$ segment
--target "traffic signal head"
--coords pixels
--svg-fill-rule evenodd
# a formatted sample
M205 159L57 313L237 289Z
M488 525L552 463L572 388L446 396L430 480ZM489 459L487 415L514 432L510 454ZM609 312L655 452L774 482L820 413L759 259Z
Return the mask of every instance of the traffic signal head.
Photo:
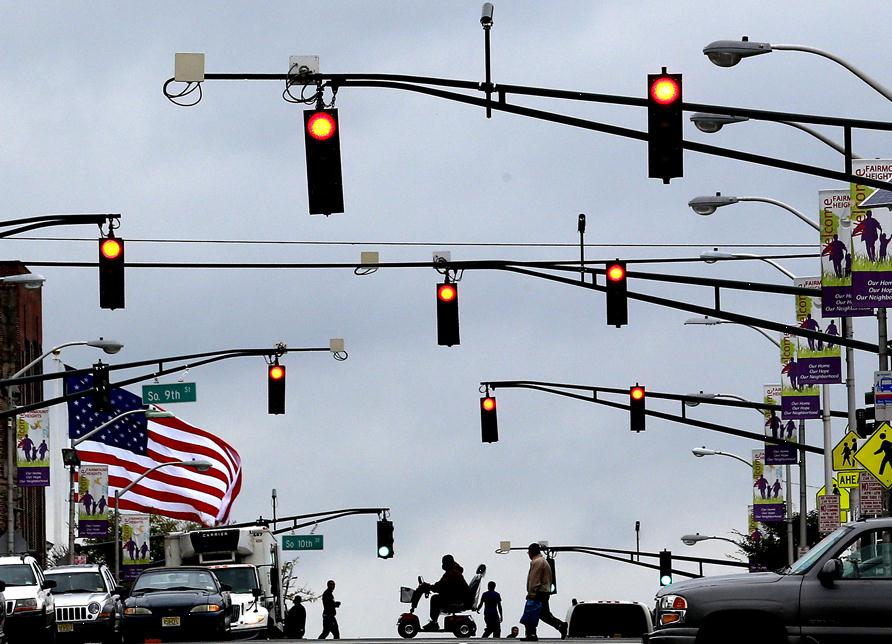
M451 346L460 344L459 331L458 297L457 285L454 281L437 284L437 319L438 345L445 346Z
M382 519L377 522L377 557L385 559L392 558L394 554L394 541L393 534L394 528L392 522L386 519Z
M336 109L329 110L304 110L304 129L309 207L310 214L328 214L344 212L339 133L338 114Z
M662 550L659 554L660 582L660 586L667 586L671 584L673 580L672 569L672 556L670 551L666 550Z
M488 395L480 398L480 412L481 420L482 442L487 443L493 443L498 441L497 405L495 397Z
M682 76L678 74L667 74L664 67L663 74L648 74L648 165L650 178L660 178L668 184L671 178L683 176L682 90Z
M620 327L628 323L627 283L626 276L626 263L618 260L607 265L605 270L606 278L606 304L607 324Z
M109 366L101 362L95 363L92 370L94 394L94 407L96 412L106 412L112 410L110 398Z
M99 294L100 308L107 309L113 309L124 308L125 304L124 277L124 240L115 237L110 233L108 237L99 239Z
M277 363L274 363L268 366L268 414L285 414L285 396L286 374L285 366Z
M645 430L645 421L646 415L645 410L646 392L643 386L636 385L630 388L629 395L630 427L631 431L640 432Z

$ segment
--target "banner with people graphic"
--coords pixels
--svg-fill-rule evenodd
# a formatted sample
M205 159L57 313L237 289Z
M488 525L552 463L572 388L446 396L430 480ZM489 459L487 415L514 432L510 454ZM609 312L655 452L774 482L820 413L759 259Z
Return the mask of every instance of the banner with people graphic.
M860 308L872 307L881 308L892 306L892 249L888 248L892 236L892 212L887 208L866 208L860 205L875 192L875 188L852 183L850 187L851 200L850 209L850 218L853 226L851 240L853 306ZM892 180L892 160L856 159L852 161L852 172L857 176L886 181Z
M798 441L798 427L792 419L782 421L779 414L773 409L763 409L765 435L788 441ZM796 447L769 443L765 443L765 464L793 464L799 461ZM781 384L774 385L763 385L763 402L766 406L771 405L781 405Z
M120 525L121 535L121 570L122 580L132 580L137 578L142 570L151 564L150 543L150 515L144 514L121 515Z
M842 382L842 371L841 348L837 342L796 336L796 358L799 369L799 379L802 384L834 384ZM837 318L823 318L817 298L798 294L795 298L796 319L799 327L828 334L834 336L840 336L841 320ZM821 279L817 277L794 278L794 286L798 287L819 289L821 285Z
M781 419L786 420L810 419L821 418L819 387L813 385L808 385L800 380L801 370L796 358L796 348L795 339L790 334L783 334L780 341L781 385Z
M768 536L768 532L766 526L762 523L754 519L753 514L753 505L748 505L748 523L747 534L752 544L756 544L760 543L762 539ZM754 557L750 556L748 561L749 565L749 572L765 572L769 569Z
M40 409L21 413L17 416L15 424L16 432L16 463L17 471L16 482L19 487L45 487L50 485L50 450L49 409Z
M821 254L821 307L823 317L843 317L864 316L872 314L871 309L856 308L853 303L852 288L852 258L851 251L852 225L850 219L851 194L849 190L821 190L819 194L819 211Z
M753 520L766 523L782 521L785 516L785 507L781 466L765 464L765 455L763 450L752 450L753 476Z
M109 518L108 489L108 465L83 464L79 467L78 478L78 537L106 537L108 533Z

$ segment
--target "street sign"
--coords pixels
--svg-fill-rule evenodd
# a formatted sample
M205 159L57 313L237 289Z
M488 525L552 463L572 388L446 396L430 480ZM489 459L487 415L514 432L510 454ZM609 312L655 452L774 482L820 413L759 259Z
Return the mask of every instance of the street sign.
M824 496L819 499L819 534L824 535L829 534L838 528L840 524L840 497L835 495Z
M832 479L833 492L830 496L839 496L839 509L844 512L850 510L850 494L848 489L839 487L837 479ZM825 486L822 486L816 495L816 507L820 506L822 497L826 496Z
M163 404L189 402L196 402L196 383L171 383L169 384L161 384L143 385L142 390L142 400L144 404Z
M283 550L323 550L323 535L283 535L282 540Z
M870 474L865 471L860 478L860 482L859 493L860 491L859 504L860 516L880 516L883 512L883 499L884 493L881 484Z
M855 460L854 455L858 449L859 443L862 439L853 431L848 431L841 441L832 449L832 469L836 472L857 470L861 469L860 464Z
M884 421L892 421L892 371L875 371L874 391L875 419L877 422Z
M887 489L892 487L892 439L892 426L884 422L878 425L874 432L865 442L855 455L855 459L859 462Z
M858 488L860 479L861 471L848 471L846 472L839 472L837 475L837 484L840 489L845 489Z

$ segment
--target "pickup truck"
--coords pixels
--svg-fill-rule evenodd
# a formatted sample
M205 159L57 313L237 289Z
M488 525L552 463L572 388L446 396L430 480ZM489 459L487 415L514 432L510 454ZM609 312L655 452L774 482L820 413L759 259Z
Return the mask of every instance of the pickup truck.
M790 567L778 573L757 573L700 578L672 584L660 590L656 596L654 631L646 635L643 641L648 644L779 644L783 643L826 644L892 642L892 518L863 520L843 525L824 539Z

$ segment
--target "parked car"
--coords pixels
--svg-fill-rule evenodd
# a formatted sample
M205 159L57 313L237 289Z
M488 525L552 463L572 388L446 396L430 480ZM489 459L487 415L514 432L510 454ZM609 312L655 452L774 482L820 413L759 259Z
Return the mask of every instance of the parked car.
M644 603L625 601L584 601L572 605L568 611L566 619L568 626L567 638L639 638L651 631L653 627L650 610Z
M644 641L653 644L735 644L740 643L779 644L787 642L854 643L892 642L892 518L860 520L844 525L829 535L782 573L757 573L700 578L672 584L660 590L656 597L655 629Z
M220 582L209 568L193 567L159 568L149 569L141 573L135 582L128 598L124 601L123 618L124 643L141 642L147 639L159 639L163 641L188 639L193 640L221 639L227 636L230 628L232 611L229 586Z
M82 642L93 642L100 641L106 644L113 644L120 641L122 612L121 599L122 589L116 586L112 574L105 565L90 564L56 567L45 572L46 579L55 581L56 585L52 592L55 598L56 630L58 639Z
M36 560L28 555L0 556L0 580L4 585L4 599L5 617L4 632L9 641L31 644L35 642L54 642L55 631L54 599L49 590L55 586L55 581L46 580Z

